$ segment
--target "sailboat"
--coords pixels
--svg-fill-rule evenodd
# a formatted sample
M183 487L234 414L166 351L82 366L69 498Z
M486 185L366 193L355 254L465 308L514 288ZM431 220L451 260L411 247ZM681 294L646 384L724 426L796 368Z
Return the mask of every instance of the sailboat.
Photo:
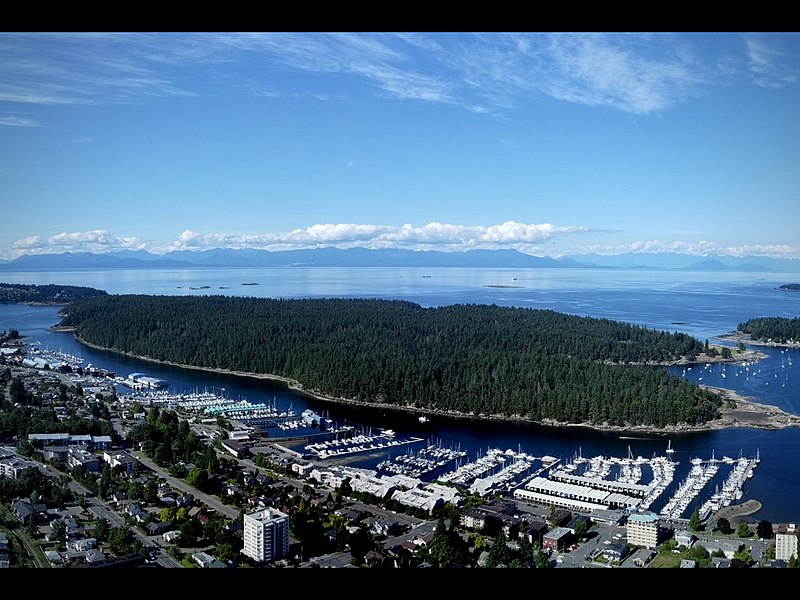
M669 455L670 454L674 453L674 449L671 446L671 440L668 440L668 445L666 449L666 451Z
M420 423L425 423L429 420L428 419L425 415L421 415L418 419Z

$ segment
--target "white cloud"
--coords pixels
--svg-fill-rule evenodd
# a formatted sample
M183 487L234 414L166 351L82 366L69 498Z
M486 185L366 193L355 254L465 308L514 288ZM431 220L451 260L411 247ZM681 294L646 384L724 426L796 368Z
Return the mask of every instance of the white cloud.
M734 246L718 244L710 241L704 241L694 242L650 240L651 241L635 241L627 244L615 245L604 245L600 244L588 245L575 249L570 253L577 254L583 254L594 253L602 255L614 255L628 253L654 254L659 253L675 253L701 257L711 255L734 256L760 256L778 258L791 258L800 259L800 248L784 244L761 244Z
M648 39L636 36L574 35L554 35L549 48L550 71L542 86L544 90L555 98L592 106L606 106L635 114L647 114L665 109L699 94L708 82L708 72L683 50L679 52L669 47L678 44L671 38L654 36ZM654 43L662 50L667 46L666 51L655 53L647 49L647 43Z
M30 119L17 117L0 117L0 126L25 127L39 127L39 124L34 121Z
M772 47L768 46L760 40L747 39L746 43L750 72L754 82L759 86L772 89L778 89L798 82L798 71L795 65L787 63L787 58L784 54Z
M0 253L4 258L15 258L22 255L73 252L88 252L101 253L122 250L145 250L158 254L179 250L201 251L216 248L242 249L247 248L277 251L331 246L341 248L396 248L420 250L460 251L476 249L513 249L530 254L555 257L593 253L608 255L628 253L677 253L701 257L713 254L732 256L762 256L800 259L800 248L784 244L731 246L708 241L688 242L682 241L642 240L616 245L594 244L568 247L563 243L576 235L603 234L611 231L572 226L559 226L551 224L530 224L508 221L504 223L488 226L471 226L433 222L420 226L405 224L400 226L342 223L325 223L278 233L249 234L203 233L185 230L173 242L159 243L146 242L138 238L114 236L104 229L81 232L64 232L51 236L33 236L17 240L10 251Z
M712 81L713 67L701 64L692 48L703 44L695 38L664 34L534 33L430 34L332 33L168 34L148 33L86 34L23 34L0 34L0 101L46 104L130 103L163 96L203 94L204 84L194 77L194 66L203 65L203 72L238 91L268 97L307 94L323 99L340 97L341 88L308 90L280 88L301 85L299 78L275 80L274 71L348 76L389 97L459 106L476 114L500 114L543 94L572 103L608 107L640 115L662 110L702 93ZM761 42L748 41L751 64L760 84L795 76L793 71L781 69ZM258 60L260 76L238 67L251 60Z
M138 250L145 249L146 245L144 241L134 237L119 237L111 235L107 230L94 230L83 232L64 232L47 237L39 236L32 236L20 239L14 242L9 258L15 258L22 255L31 254L46 254L72 252L85 252L102 253L123 250Z

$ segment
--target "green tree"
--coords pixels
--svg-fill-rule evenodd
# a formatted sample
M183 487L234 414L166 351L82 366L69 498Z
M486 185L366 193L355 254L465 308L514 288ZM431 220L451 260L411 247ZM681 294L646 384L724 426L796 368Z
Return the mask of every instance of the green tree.
M716 522L716 528L722 533L727 535L733 533L733 530L728 519L724 517L720 517Z
M736 533L738 537L743 538L750 537L752 534L748 525L749 524L742 522L738 527Z
M64 541L66 540L66 525L63 520L54 521L51 525L53 536L55 540Z
M548 555L540 548L535 551L534 557L534 566L538 569L549 568L552 566Z
M762 520L757 523L756 532L757 536L762 539L772 539L774 535L772 524L768 521Z
M489 552L485 566L488 568L494 568L502 564L507 566L512 562L513 558L510 548L509 549L505 535L502 533L494 538L494 542Z
M699 531L703 529L702 523L700 518L699 509L695 508L691 515L689 522L689 528L693 531Z
M445 527L444 517L440 516L437 522L436 528L431 540L426 549L426 556L429 563L435 567L440 568L448 568L463 562L463 556L460 546L460 538L455 530Z
M520 557L522 561L533 561L535 552L535 550L529 539L527 535L523 534L518 537L518 544Z
M119 556L140 551L142 544L135 537L130 528L126 526L111 529L108 535L109 545L111 550L115 555Z
M731 563L732 568L749 568L752 564L753 560L750 551L749 547L743 545L740 550L735 553Z
M582 520L578 520L575 524L574 529L576 538L579 540L583 540L586 534L587 530L587 526L586 522Z
M109 523L107 519L103 518L99 518L95 523L93 531L93 535L98 541L102 541L106 540L109 534L110 530Z

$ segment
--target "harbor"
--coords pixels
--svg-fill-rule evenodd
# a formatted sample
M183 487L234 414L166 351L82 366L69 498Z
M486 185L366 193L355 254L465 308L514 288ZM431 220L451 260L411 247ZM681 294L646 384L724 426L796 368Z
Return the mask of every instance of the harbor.
M737 503L743 496L743 488L760 461L759 454L752 458L741 457L734 459L728 457L707 459L693 458L688 475L675 487L673 481L678 461L673 460L674 453L670 451L670 456L654 456L650 459L628 456L624 458L597 456L588 459L578 455L566 464L554 467L550 472L527 483L518 495L541 503L549 500L557 505L588 511L604 508L624 509L629 512L647 512L669 489L674 488L658 512L659 517L671 520L689 518L698 503L698 497L705 498L715 477L728 469L722 488L709 495L697 508L701 520L707 520L717 509Z
M270 439L288 440L302 452L301 444L316 443L370 432L370 428L363 425L364 419L380 423L383 430L396 431L394 440L420 444L421 449L432 432L447 443L459 437L449 432L453 429L447 419L420 420L418 414L407 420L391 418L381 420L382 415L360 407L356 410L344 405L336 407L337 415L346 423L354 423L353 427L334 428L331 424L326 424L330 429L322 433L320 425L326 426L321 416L313 429L300 413L292 415L292 402L304 404L318 413L325 414L331 405L285 393L266 386L267 393L259 391L267 384L259 381L238 378L193 372L189 373L171 367L153 371L151 366L150 373L157 374L170 383L169 389L150 389L128 390L119 397L146 405L158 405L182 410L199 422L205 419L216 420L218 416L228 419L234 427L245 427L260 417L273 426L268 431ZM673 434L671 441L665 437L658 439L639 434L625 442L645 456L654 455L647 459L649 467L642 463L639 484L648 490L643 497L632 495L631 506L638 510L653 509L657 514L677 489L677 481L682 481L691 469L690 456L702 456L710 448L720 446L720 439L727 439L727 432L719 432L697 438ZM723 499L721 492L726 488L724 484L734 465L722 462L719 471L705 487L688 505L682 516L689 517L694 508L709 503L700 513L711 518L716 506L733 507L755 494L761 497L757 489L761 478L756 478L755 487L751 476L738 486L738 492L730 492ZM342 445L329 447L340 451L331 458L346 457L367 468L375 468L378 463L391 458L393 463L406 444L389 444L390 438L371 443L354 444L350 452ZM537 429L536 438L548 453L558 457L558 466L568 467L579 473L589 468L581 462L590 460L579 456L568 458L573 449L566 448L563 438L548 435L549 429ZM611 472L605 475L603 486L634 482L639 475L636 464L626 465L624 459L618 457L619 464L611 465ZM544 459L540 459L526 474L515 477L513 482L504 484L501 489L519 489L527 482L543 476L553 479L556 463L545 469ZM148 371L148 365L118 362L112 357L96 355L92 350L79 347L86 352L89 360L99 364L108 362L109 368L124 372ZM583 431L579 438L575 435L576 447L579 443L588 444L598 457L605 447L589 440L602 436ZM448 468L438 467L432 471L420 474L422 478L448 477ZM738 440L734 444L721 444L725 451L735 456L740 444ZM475 456L477 438L461 448ZM463 464L467 457L461 457L449 465L454 470ZM503 438L517 437L516 433L508 434L509 425L503 425ZM263 396L254 402L244 401L252 394ZM783 355L776 357L776 367L781 370ZM490 422L479 426L487 430L495 428ZM67 346L66 350L77 356L80 352ZM775 448L770 448L761 454L773 455ZM481 437L482 444L492 443L488 437ZM195 389L195 392L172 392L182 389ZM252 426L252 432L258 436L258 429ZM603 463L596 459L595 464L601 468ZM319 458L311 451L307 456ZM521 435L526 427L518 427ZM467 490L471 482L462 486ZM613 453L613 444L607 444ZM504 467L495 466L497 472Z
M306 452L321 460L341 457L349 455L367 452L385 452L400 446L423 442L422 438L411 437L404 439L398 439L395 432L391 430L383 430L379 435L359 434L344 438L338 438L316 443L309 444L304 447Z

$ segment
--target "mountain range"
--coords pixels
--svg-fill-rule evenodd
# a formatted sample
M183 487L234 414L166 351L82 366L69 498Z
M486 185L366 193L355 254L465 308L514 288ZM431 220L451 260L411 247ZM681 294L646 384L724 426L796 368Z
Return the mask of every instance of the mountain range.
M585 254L554 258L529 255L515 250L476 250L452 252L354 248L346 249L324 248L279 251L220 248L202 251L175 251L161 255L143 251L122 251L107 253L72 253L25 255L12 260L0 261L0 271L36 271L100 269L143 269L319 266L360 267L474 267L497 268L585 268L664 269L705 271L782 272L789 273L800 272L800 260L752 256L740 257L713 255L700 257L674 253L632 253L613 255Z

